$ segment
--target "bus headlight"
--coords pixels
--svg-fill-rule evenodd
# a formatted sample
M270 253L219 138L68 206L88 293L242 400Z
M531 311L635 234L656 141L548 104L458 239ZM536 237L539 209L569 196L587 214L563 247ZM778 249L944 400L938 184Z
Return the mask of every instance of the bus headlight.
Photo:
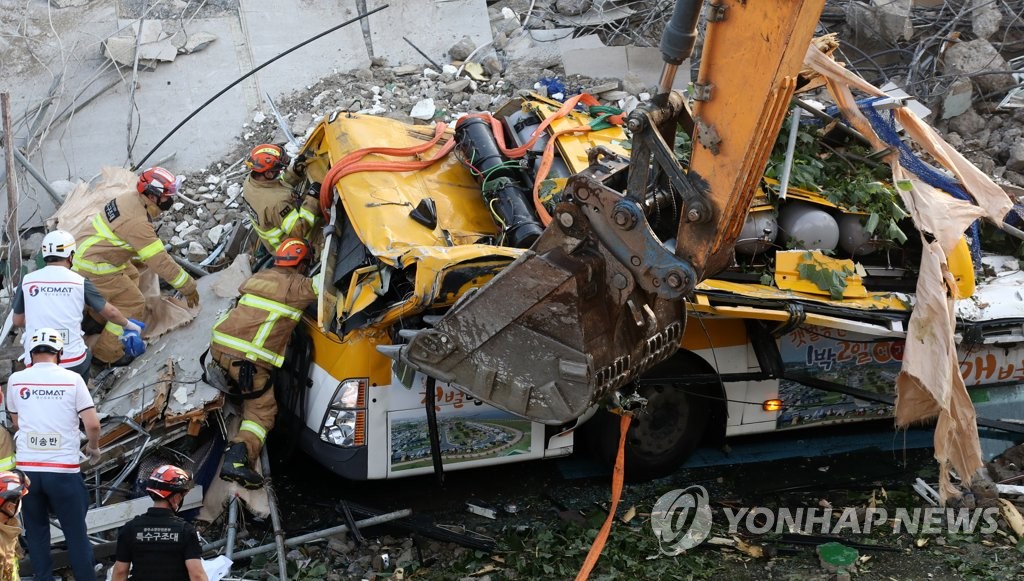
M361 446L365 444L365 395L367 380L363 379L348 379L340 383L330 404L324 418L320 433L321 440L336 446L343 447Z

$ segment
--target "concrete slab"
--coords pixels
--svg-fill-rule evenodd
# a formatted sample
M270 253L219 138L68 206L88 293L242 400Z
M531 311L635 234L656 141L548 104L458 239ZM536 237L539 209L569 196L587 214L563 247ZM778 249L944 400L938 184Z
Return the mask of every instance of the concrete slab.
M485 0L404 0L397 2L390 0L367 0L367 8L371 9L384 4L391 4L388 8L370 18L370 29L374 55L386 58L389 64L408 64L427 65L427 61L402 38L406 37L433 60L442 65L449 62L447 50L464 36L470 37L477 46L491 42L492 38Z
M279 5L251 0L241 0L238 8L243 35L236 40L239 64L243 73L299 43L342 22L355 17L358 13L355 0L342 0L330 3L306 2L290 3L285 11ZM264 93L268 92L276 99L331 73L369 67L369 58L359 23L354 23L305 46L275 62L256 74L255 94L258 98L257 103L249 103L250 108L261 108ZM383 14L395 9L392 7L369 17L371 26L382 25Z
M629 74L634 75L647 85L655 85L660 77L663 64L659 49L651 47L621 46L610 47L603 46L598 48L584 48L565 50L562 54L564 68L567 75L577 74L597 78L614 78L623 79ZM684 89L690 81L689 75L685 73L689 70L689 60L680 67L673 85L676 89Z

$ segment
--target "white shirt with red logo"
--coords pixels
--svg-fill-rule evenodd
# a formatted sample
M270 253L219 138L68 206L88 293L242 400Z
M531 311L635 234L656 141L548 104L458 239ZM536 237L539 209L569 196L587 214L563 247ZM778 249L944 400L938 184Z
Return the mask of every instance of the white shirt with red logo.
M76 272L62 266L49 265L23 276L22 290L25 303L26 329L24 336L26 351L24 358L26 362L30 362L27 346L28 340L37 328L52 328L58 330L64 342L64 349L61 359L61 367L74 367L84 360L86 353L86 346L83 340L82 321L85 304L84 278Z
M18 430L15 436L17 467L25 471L75 473L80 471L79 451L80 447L79 413L94 407L93 400L81 376L53 363L40 362L27 369L12 374L9 379L5 401L8 412L18 414Z

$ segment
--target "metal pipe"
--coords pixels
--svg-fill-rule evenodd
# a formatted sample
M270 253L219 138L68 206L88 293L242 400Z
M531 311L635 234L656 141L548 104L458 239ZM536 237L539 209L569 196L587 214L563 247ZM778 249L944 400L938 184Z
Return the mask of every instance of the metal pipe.
M787 147L780 180L779 199L785 199L788 189L792 164L795 153L795 148L797 140L801 111L798 106L793 106L792 117L788 138Z
M340 525L331 528L298 536L284 542L288 548L334 535L344 533L349 530L347 525ZM409 509L400 510L361 520L356 522L358 527L363 528L380 524L407 517L413 512ZM234 554L234 559L240 559L271 551L276 549L276 542L240 551Z
M226 545L225 556L229 559L233 559L234 553L234 548L236 536L238 509L238 498L237 494L233 494L230 500L229 505Z
M118 475L112 482L109 489L98 506L101 506L107 502L113 494L116 489L137 465L141 460L153 437L140 425L131 418L126 416L114 416L107 419L114 420L118 420L123 424L127 425L141 435L145 437L143 444L137 448L138 452L132 460Z
M269 461L269 456L265 445L261 450L261 454L264 482L264 487L267 493L269 510L274 531L275 543L277 549L279 572L279 579L282 581L287 581L287 577L285 541L284 531L282 527L274 492L271 482L271 473Z
M14 157L26 170L43 188L50 196L58 209L64 203L56 191L45 178L29 161L17 148L12 146Z
M14 158L13 153L16 149L11 128L10 111L10 94L3 91L0 95L0 115L5 139L4 143L7 193L7 201L6 218L4 232L7 244L7 257L10 269L9 273L10 277L8 288L14 288L21 284L21 251L19 238L17 214L18 200L18 193L14 168Z

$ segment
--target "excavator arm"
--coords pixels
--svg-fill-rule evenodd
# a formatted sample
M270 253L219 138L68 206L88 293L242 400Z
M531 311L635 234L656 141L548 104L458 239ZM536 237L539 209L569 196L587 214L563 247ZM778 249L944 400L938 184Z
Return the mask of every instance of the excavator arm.
M825 0L716 0L706 6L707 28L691 114L682 94L670 91L677 69L692 53L701 6L700 0L678 0L660 46L666 64L660 82L661 91L650 105L632 112L626 123L633 136L629 161L599 147L590 151L590 167L568 179L564 201L555 208L551 222L529 250L479 290L465 294L432 328L402 332L408 343L380 348L388 355L501 408L539 422L559 425L577 418L602 399L677 351L686 321L685 300L699 281L722 270L727 264L795 88L796 78ZM671 150L677 125L691 131L694 145L689 168L680 168ZM669 234L651 227L654 215L661 224L667 214L673 220ZM674 251L661 241L675 234Z

